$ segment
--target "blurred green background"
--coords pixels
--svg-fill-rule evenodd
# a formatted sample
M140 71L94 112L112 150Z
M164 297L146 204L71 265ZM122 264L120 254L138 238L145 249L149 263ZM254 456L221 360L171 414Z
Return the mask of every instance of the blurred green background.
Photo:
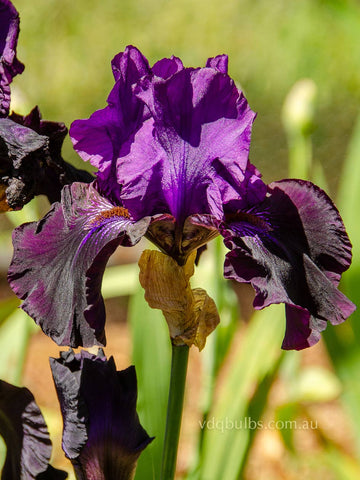
M311 179L325 188L337 202L354 246L354 262L342 285L343 290L357 304L360 299L360 224L357 217L360 206L360 123L358 119L360 100L360 3L354 0L306 0L269 2L265 0L218 1L124 0L13 0L22 18L17 57L26 65L24 73L15 78L12 87L13 110L26 115L37 103L45 119L65 122L68 127L74 119L87 117L96 109L103 108L113 84L110 60L129 43L137 46L152 63L165 56L176 55L188 66L203 66L208 57L223 53L229 54L229 73L243 89L252 109L259 113L253 128L251 159L269 182L291 175ZM178 465L179 478L190 480L262 480L295 479L355 480L360 478L360 333L359 312L343 325L328 329L317 346L302 352L281 352L280 347L284 329L283 307L272 307L253 315L250 289L237 288L222 279L223 249L221 242L213 242L197 273L196 285L206 288L216 300L222 321L200 356L192 348L183 432ZM107 303L109 345L106 352L115 354L118 368L125 368L131 361L135 362L139 381L139 414L145 428L158 439L141 455L136 480L150 480L157 477L168 383L169 351L166 329L160 316L149 310L138 287L136 259L140 249L121 249L106 272L103 290ZM33 322L14 309L18 302L6 288L4 279L11 256L10 234L14 225L35 219L48 208L41 199L21 211L0 218L2 284L0 291L0 310L2 366L0 372L4 379L30 387L44 410L56 446L55 465L62 465L60 446L61 426L47 362L48 355L57 355L58 347L40 333L34 334ZM221 421L242 419L316 422L317 428L303 430L280 428L273 431L247 428L222 430L207 428L200 431L199 422L214 418ZM67 139L64 151L65 159L83 167ZM30 337L31 341L27 358L25 354Z
M74 119L87 117L96 109L103 107L113 83L110 65L111 58L128 44L136 45L152 63L165 56L175 55L180 57L186 66L203 66L208 57L223 53L229 54L229 74L242 86L252 109L258 113L253 132L251 158L269 181L285 177L287 156L285 136L280 121L280 110L286 94L297 80L308 77L314 80L318 88L318 103L316 113L316 128L313 139L315 156L323 163L328 173L331 188L335 188L339 174L339 170L358 109L360 97L360 6L358 0L279 0L272 2L264 0L138 0L15 0L14 4L21 13L21 31L18 49L19 57L26 65L25 72L13 81L21 108L27 111L38 103L45 119L63 121L69 126ZM67 157L75 158L68 147Z

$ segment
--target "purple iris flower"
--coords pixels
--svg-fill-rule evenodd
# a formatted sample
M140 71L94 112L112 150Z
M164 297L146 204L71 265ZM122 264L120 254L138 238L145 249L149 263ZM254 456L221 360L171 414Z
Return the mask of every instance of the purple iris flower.
M19 227L13 235L14 255L9 272L9 281L16 294L24 300L22 307L58 344L77 346L104 342L104 306L100 291L103 272L108 258L119 245L132 246L145 236L180 264L184 264L189 254L220 234L229 250L225 259L225 277L252 284L256 292L254 307L260 309L272 303L285 303L287 323L283 349L302 349L317 342L328 320L334 324L342 323L356 308L337 288L342 273L349 267L351 260L351 245L338 211L327 195L312 183L299 180L284 180L266 185L248 158L252 123L255 117L244 96L227 73L227 57L222 55L208 60L205 68L185 68L179 58L162 59L151 68L145 58L136 48L130 46L111 61L116 84L108 96L108 106L94 113L89 119L74 121L70 132L76 152L98 169L96 180L90 184L75 183L63 189L62 198L42 220Z
M20 73L24 70L24 65L16 58L16 50L19 31L19 16L17 11L9 0L0 0L0 117L5 117L9 114L10 100L10 84L12 81L13 77Z
M64 425L62 443L63 450L73 464L77 478L84 480L127 480L133 478L137 460L141 453L152 440L141 426L136 412L137 386L135 367L130 367L122 372L117 370L112 356L108 361L100 348L98 355L93 355L83 350L77 355L71 350L61 353L60 359L50 358L51 369L60 404Z

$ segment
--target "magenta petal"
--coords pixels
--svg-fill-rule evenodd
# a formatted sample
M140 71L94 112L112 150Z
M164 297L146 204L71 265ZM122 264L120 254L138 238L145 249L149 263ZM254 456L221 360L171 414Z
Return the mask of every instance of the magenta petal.
M147 105L153 118L145 121L134 137L123 149L117 167L118 182L123 185L121 196L125 206L134 213L136 219L148 214L171 213L181 225L185 218L193 214L212 214L221 218L223 214L222 204L232 198L239 198L239 192L247 171L251 128L255 115L250 109L245 99L229 77L211 68L201 69L182 69L164 81L145 79L136 90L137 94ZM226 179L217 174L220 164L227 173Z
M10 84L15 76L24 70L24 65L16 58L16 50L19 32L19 16L17 11L13 5L9 0L1 0L0 5L0 117L5 117L9 114L10 100Z
M149 222L147 218L135 223L130 220L123 209L114 206L107 200L99 195L92 184L75 183L70 186L63 187L62 202L54 205L51 211L39 222L25 224L16 229L13 234L14 254L9 270L8 279L15 293L23 300L22 307L58 345L91 346L105 341L104 333L105 311L101 291L101 281L107 261L118 245L132 246L139 241L146 231Z
M231 251L226 255L225 276L243 282L250 282L256 290L254 304L255 308L262 308L272 303L287 303L287 327L284 348L302 349L316 342L319 338L319 334L325 327L327 321L336 324L343 322L354 310L355 306L336 288L341 274L349 267L351 260L351 245L340 216L334 205L324 192L309 182L297 180L286 180L269 185L269 196L250 211L229 216L229 223L222 232L225 238L225 243Z

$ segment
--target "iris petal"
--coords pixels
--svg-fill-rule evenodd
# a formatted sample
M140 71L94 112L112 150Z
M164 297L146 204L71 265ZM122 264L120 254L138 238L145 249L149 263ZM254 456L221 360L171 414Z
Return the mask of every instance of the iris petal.
M231 251L226 255L225 276L243 282L250 282L256 290L254 305L258 309L273 303L287 303L287 327L283 347L300 349L315 343L319 338L319 332L325 328L327 320L334 324L341 323L354 311L355 307L337 288L341 274L349 267L351 260L351 245L339 214L332 202L323 191L309 182L297 180L286 180L269 185L269 194L265 200L252 209L250 213L240 213L230 218L222 233L225 238L225 243Z
M152 70L153 74L164 79L167 79L178 71L183 69L184 67L181 60L177 57L173 56L170 58L164 58L160 60L153 65Z
M73 463L78 478L89 480L131 479L140 453L152 440L141 426L136 412L137 386L135 368L131 367L122 371L117 371L113 358L107 360L102 351L96 356L84 351L76 355L71 351L62 353L59 359L51 358L50 363L63 417L64 425L62 446L66 455Z
M208 67L216 69L220 72L226 74L227 74L228 70L228 56L226 55L218 55L218 56L211 58L209 58L206 64L206 67Z
M16 75L22 73L24 66L16 57L16 50L19 31L19 16L17 11L9 0L2 0L0 4L0 117L5 117L9 114L10 100L10 84Z
M223 214L222 204L232 198L237 198L248 167L248 157L251 127L255 115L250 109L245 99L228 76L213 68L193 69L187 68L179 71L165 80L145 78L135 90L137 96L145 102L152 115L123 147L117 166L118 183L123 185L121 198L125 206L138 218L144 215L164 213L171 213L180 224L191 214L212 214L221 218ZM219 163L227 173L226 179L219 175ZM233 183L228 182L229 177Z
M84 161L88 161L99 170L97 178L100 191L115 202L119 200L121 190L116 181L115 167L120 148L124 141L136 130L143 120L144 110L143 102L134 96L131 89L133 84L150 71L147 60L135 47L129 46L125 51L116 55L112 62L112 68L116 82L108 98L108 107L93 113L89 119L83 120L77 120L72 123L70 130L70 135L75 149Z
M125 210L113 205L98 193L92 184L75 183L64 188L61 203L56 203L47 215L40 221L22 225L13 233L14 253L8 277L13 290L23 300L22 307L58 345L91 346L95 343L105 343L104 331L105 313L103 300L101 294L101 281L107 261L118 245L132 246L139 241L146 231L149 221L145 218L135 224L130 220Z
M94 180L93 176L86 171L77 169L63 160L61 153L61 147L68 130L64 124L42 120L40 110L36 107L26 116L22 116L12 113L8 118L0 119L0 143L1 157L0 184L5 190L6 205L10 208L16 210L20 209L36 195L46 195L51 203L61 200L61 191L64 185L79 181L89 183Z
M62 480L68 477L66 473L51 467L49 463L52 447L47 427L40 410L36 403L32 394L27 388L20 388L0 380L0 433L7 446L7 453L1 479L10 479L33 480L37 479L50 480Z

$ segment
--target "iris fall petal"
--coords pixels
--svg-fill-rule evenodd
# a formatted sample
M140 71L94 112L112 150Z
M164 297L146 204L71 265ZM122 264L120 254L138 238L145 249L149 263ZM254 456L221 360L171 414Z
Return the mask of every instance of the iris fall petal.
M145 234L149 221L145 218L135 224L130 220L125 210L115 206L99 195L92 184L75 183L64 188L61 203L56 203L47 215L41 221L25 224L15 230L13 235L14 257L9 269L8 277L11 285L17 295L23 300L22 307L40 325L44 332L60 345L82 346L91 346L95 343L105 344L104 329L105 318L104 304L101 294L101 279L108 259L118 245L134 245Z
M309 182L297 180L284 180L269 185L268 197L247 213L242 211L229 217L229 222L224 231L225 243L231 251L226 255L225 276L241 282L248 282L254 286L256 293L254 304L255 308L262 308L273 303L285 303L287 307L287 327L283 347L287 349L300 349L312 345L320 338L319 333L326 327L326 321L336 324L343 322L356 308L337 288L341 274L349 267L351 259L351 245L338 212L328 196L320 189Z

